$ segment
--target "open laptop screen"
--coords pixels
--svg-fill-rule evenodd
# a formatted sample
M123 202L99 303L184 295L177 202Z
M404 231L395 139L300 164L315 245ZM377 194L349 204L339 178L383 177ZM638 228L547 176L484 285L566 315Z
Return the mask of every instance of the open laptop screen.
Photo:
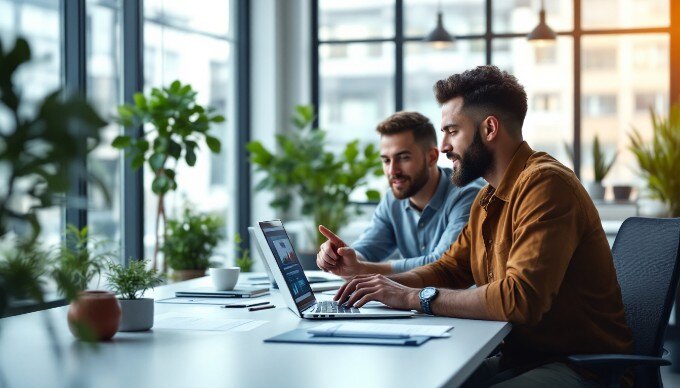
M280 220L273 220L259 223L266 240L286 282L299 311L302 311L316 301L313 293L289 238Z

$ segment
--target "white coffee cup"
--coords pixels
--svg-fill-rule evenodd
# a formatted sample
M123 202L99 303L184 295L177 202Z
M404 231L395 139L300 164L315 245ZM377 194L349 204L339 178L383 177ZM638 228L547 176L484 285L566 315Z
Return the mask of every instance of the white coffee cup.
M240 272L240 267L223 267L221 268L210 268L209 273L213 283L214 287L219 291L224 291L233 290L237 282Z

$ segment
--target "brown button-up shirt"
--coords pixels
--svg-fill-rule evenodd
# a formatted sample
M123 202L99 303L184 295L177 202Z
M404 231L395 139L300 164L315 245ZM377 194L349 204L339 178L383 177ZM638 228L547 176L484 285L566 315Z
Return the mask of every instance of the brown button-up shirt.
M572 354L595 353L629 353L632 349L632 336L625 319L621 293L613 264L612 255L597 210L573 172L544 152L534 152L524 141L517 150L497 189L489 186L481 190L471 209L469 221L453 245L438 261L414 270L425 284L456 289L487 285L485 300L488 311L493 319L512 322L513 328L502 349L504 357L509 362L538 361Z

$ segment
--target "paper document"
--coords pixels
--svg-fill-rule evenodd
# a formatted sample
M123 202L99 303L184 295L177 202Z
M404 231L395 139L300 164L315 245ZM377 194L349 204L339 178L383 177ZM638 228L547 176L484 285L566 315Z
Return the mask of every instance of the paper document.
M206 318L193 316L189 316L175 313L158 314L155 318L155 323L153 329L195 330L200 331L249 331L258 327L267 322L262 320L234 319L214 318Z
M159 300L156 300L156 303L184 304L199 304L220 305L244 304L243 299L227 298L216 298L186 297L174 297ZM264 299L257 299L256 302L268 302L268 300Z
M353 334L364 337L372 335L381 336L417 336L440 337L448 337L451 335L447 332L454 326L442 325L422 325L400 324L366 323L326 323L307 330L310 334L331 335L335 333L345 336L350 336Z

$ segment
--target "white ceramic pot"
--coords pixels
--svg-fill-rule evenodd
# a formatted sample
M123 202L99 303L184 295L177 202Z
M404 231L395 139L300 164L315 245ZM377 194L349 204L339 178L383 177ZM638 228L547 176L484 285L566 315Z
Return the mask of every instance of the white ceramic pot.
M154 319L154 299L148 298L142 298L133 300L119 299L122 312L122 317L119 331L145 331L150 329L153 327Z
M604 199L605 191L605 187L600 183L602 182L589 182L587 186L587 191L590 196L593 200L602 200Z

